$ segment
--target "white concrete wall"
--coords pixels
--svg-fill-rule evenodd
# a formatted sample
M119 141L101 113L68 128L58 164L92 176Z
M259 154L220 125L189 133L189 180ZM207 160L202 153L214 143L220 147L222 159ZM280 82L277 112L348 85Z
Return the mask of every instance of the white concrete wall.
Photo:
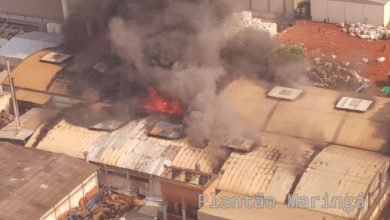
M5 92L3 91L0 95L0 110L5 110L9 112L11 111L10 106L11 108L11 94L9 92Z
M0 11L5 13L9 13L15 15L28 16L38 18L48 18L56 20L61 21L63 20L63 16L62 1L60 0L0 0Z
M239 0L241 1L233 0L225 0L235 8L233 9L240 10L250 10L250 0ZM70 1L74 1L75 0L70 0ZM77 1L79 0L76 0ZM72 3L71 4L72 6Z
M91 191L96 187L98 187L98 180L97 173L94 173L81 184L77 187L51 209L39 219L42 220L56 220L60 216L72 208L78 207L78 203L87 193Z
M252 0L252 10L254 11L263 12L267 12L268 10L268 0Z
M385 5L384 10L384 26L387 26L389 24L390 20L390 2L389 2Z
M280 14L284 13L284 0L271 0L270 3L270 10L272 13L276 13ZM288 0L290 1L292 0Z
M311 10L312 20L315 21L323 22L325 18L326 20L328 16L328 0L314 0L312 1L311 2Z
M286 14L289 15L294 15L295 13L295 8L294 4L295 6L295 1L291 0L287 0L286 3Z
M360 22L361 24L363 20L364 22L364 5L362 4L354 3L350 2L346 2L345 5L345 19L348 24Z
M386 6L380 5L362 4L344 1L322 0L312 0L311 3L311 10L312 20L321 22L329 18L330 23L338 23L347 21L347 23L357 23L357 22L376 25L377 26L388 25L390 18L390 3L386 4Z
M292 15L294 14L294 10L295 0L252 0L252 10L258 12L282 14L284 13L288 15Z
M380 26L384 25L384 6L378 5L365 5L364 8L364 15L365 23L370 24L377 25L375 26Z
M345 20L345 2L339 1L328 1L328 14L329 22L333 23L337 23L344 22Z

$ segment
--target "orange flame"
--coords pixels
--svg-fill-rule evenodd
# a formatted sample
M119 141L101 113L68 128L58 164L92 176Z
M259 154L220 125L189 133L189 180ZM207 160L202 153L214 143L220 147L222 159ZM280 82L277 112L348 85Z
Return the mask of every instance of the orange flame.
M144 104L144 108L148 110L155 111L167 114L174 115L179 115L183 114L183 112L182 107L180 102L174 100L170 100L170 99L159 95L155 89L151 88L149 90L149 96L145 103Z

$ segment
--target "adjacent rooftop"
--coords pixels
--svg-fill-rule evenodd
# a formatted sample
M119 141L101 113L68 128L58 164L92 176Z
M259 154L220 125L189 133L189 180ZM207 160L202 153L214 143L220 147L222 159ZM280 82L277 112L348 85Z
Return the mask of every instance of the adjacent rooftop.
M4 142L0 142L0 174L0 213L1 219L13 220L28 219L38 219L42 216L64 198L82 182L96 172L96 168L92 165L85 163L85 162L62 155L35 150L27 149Z

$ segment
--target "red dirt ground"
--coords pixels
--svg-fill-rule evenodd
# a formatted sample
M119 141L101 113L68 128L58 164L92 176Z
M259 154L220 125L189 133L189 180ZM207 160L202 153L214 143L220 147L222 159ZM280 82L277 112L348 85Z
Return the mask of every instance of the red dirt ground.
M373 82L386 79L386 75L390 69L390 40L384 41L373 41L363 40L359 38L349 36L349 34L342 32L341 28L336 26L335 24L330 24L307 21L299 21L296 25L277 35L277 39L279 43L286 44L292 43L296 44L303 43L307 49L308 57L312 58L319 57L323 54L327 56L333 54L337 56L337 60L344 62L349 62L353 68L359 72L363 76L369 79ZM377 63L376 59L380 57L385 57L386 61L382 64ZM366 58L369 59L369 64L362 64L362 58ZM383 52L382 47L386 44L386 48Z

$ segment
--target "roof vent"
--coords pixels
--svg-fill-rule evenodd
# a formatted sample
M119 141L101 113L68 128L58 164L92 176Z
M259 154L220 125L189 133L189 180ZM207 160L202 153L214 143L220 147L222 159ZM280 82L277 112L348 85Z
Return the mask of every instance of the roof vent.
M252 149L255 144L255 143L253 140L241 138L229 138L224 144L224 146L230 148L234 150L246 152L248 152Z
M274 87L268 94L269 97L286 100L291 100L289 101L295 100L301 95L303 91L301 90L290 88L285 87L281 87L277 86L279 87Z
M173 140L179 139L183 136L184 130L184 126L180 124L174 124L169 122L161 121L160 121L152 128L148 134L149 136L166 139Z
M61 64L65 62L72 57L72 55L66 54L55 52L50 52L48 53L39 60L42 62L44 62L56 64Z
M200 171L201 167L200 163L196 163L195 166L195 171L200 172L201 170Z
M354 111L362 112L366 112L368 109L373 103L373 101L361 99L354 98L348 97L342 97L338 102L336 106L337 109L349 110Z

